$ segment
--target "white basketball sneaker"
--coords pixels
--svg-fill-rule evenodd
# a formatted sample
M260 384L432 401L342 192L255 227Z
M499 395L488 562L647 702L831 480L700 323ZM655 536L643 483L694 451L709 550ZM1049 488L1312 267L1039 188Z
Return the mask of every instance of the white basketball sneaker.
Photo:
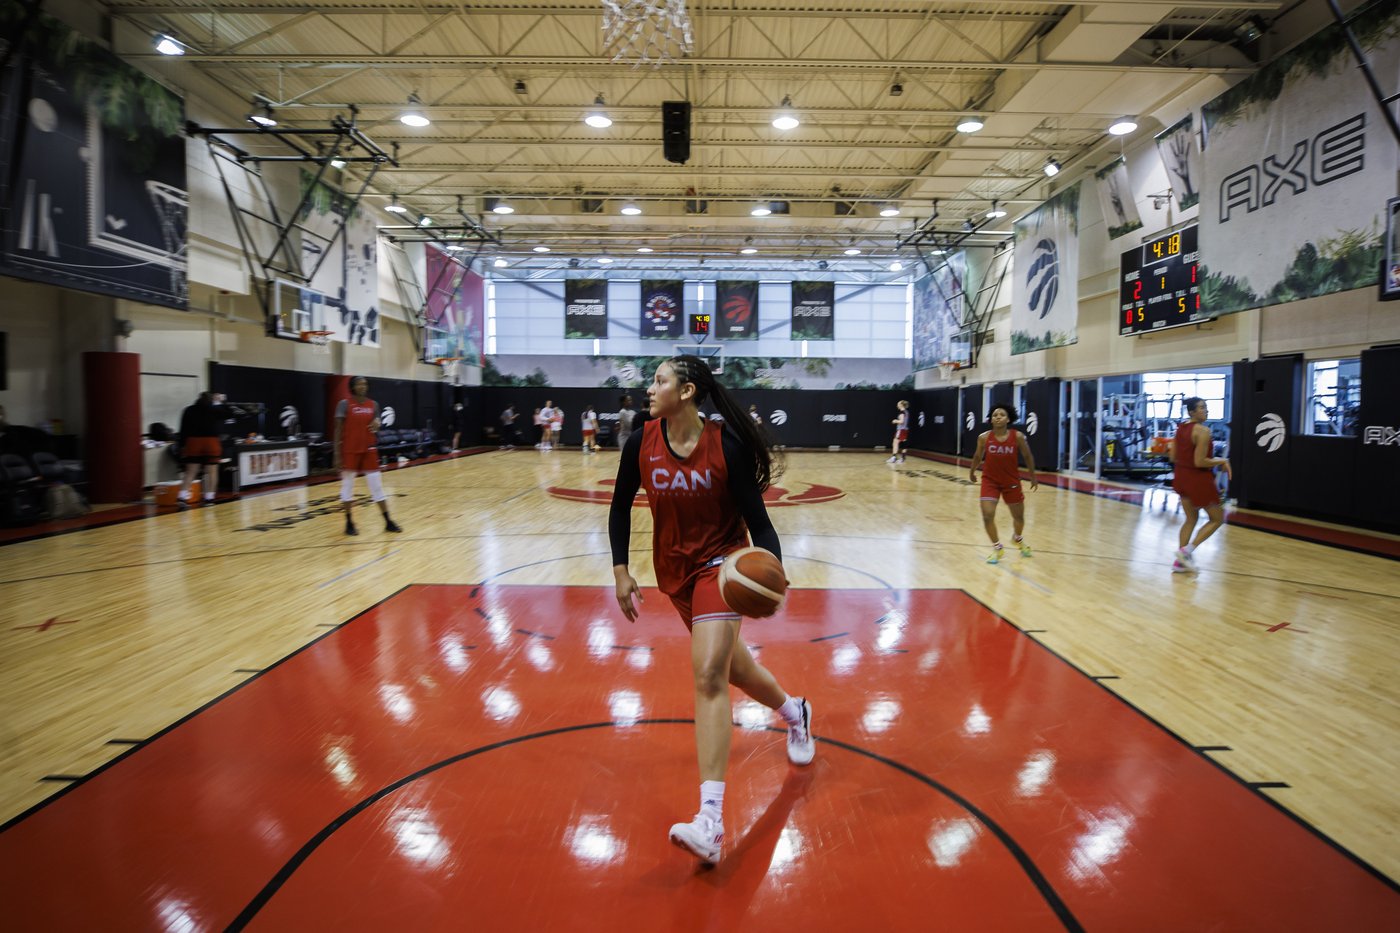
M814 738L811 733L812 706L807 699L803 698L802 702L801 723L789 726L787 737L787 752L790 762L797 765L807 765L814 759L816 746Z
M675 845L690 852L707 865L717 864L720 860L724 833L721 822L712 818L704 812L699 812L691 822L674 824L670 829L669 834L670 841Z

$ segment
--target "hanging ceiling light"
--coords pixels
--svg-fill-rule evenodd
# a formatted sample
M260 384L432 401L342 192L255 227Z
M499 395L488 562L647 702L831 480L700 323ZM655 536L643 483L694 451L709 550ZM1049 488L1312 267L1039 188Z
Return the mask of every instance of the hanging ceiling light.
M758 217L769 216L772 212L771 205L765 201L753 207L750 212L752 216Z
M495 204L491 207L491 211L496 214L505 215L511 214L515 212L514 208L504 200L497 200Z
M1007 215L1007 211L999 207L998 202L994 200L990 210L988 210L985 216L990 219L996 219L1004 217Z
M635 252L642 253L651 253L655 251L650 247L643 246L637 248Z
M930 255L934 256L938 256L945 255L946 251L944 249L937 247L930 250Z
M446 246L446 250L454 252L462 251L464 248L463 246L457 243L453 243Z
M849 247L843 251L845 255L849 256L853 256L860 255L862 251L858 248L854 247Z
M537 245L533 247L533 251L537 253L545 253L550 252L550 247L543 245Z
M429 126L431 121L418 109L421 105L421 101L415 91L408 96L408 108L399 117L400 122L407 126L419 128Z
M898 272L902 271L904 267L902 262L896 260L890 264L889 271L894 272Z
M417 225L421 227L426 227L431 225L432 221L431 217L427 215L422 215Z
M1110 135L1119 136L1123 136L1134 132L1138 127L1135 117L1129 116L1125 116L1117 119L1108 127L1107 131Z
M185 54L185 45L167 34L157 33L153 35L154 49L161 54L171 56L180 56Z
M611 264L614 260L610 256L606 255L602 255L597 258L597 262L604 265Z
M255 97L253 103L254 109L247 117L248 121L260 127L268 128L277 126L278 122L273 114L271 106L266 101L260 103Z
M642 209L633 202L626 202L619 211L624 215L633 216L642 214Z
M966 116L956 126L957 131L963 133L968 134L977 132L983 129L985 125L984 121L978 116Z
M329 163L331 167L338 169L343 169L347 164L345 160L338 158L332 158Z
M879 212L880 216L885 217L895 217L900 215L901 211L897 205L892 203L887 203Z
M1048 157L1045 162L1043 168L1044 174L1048 177L1053 177L1061 172L1062 166L1054 157Z
M588 126L601 129L610 127L613 122L604 109L605 103L603 94L599 91L594 102L594 108L585 116L584 121Z
M795 129L800 125L800 121L792 110L791 96L786 94L781 104L781 108L772 121L772 127L784 131Z
M389 205L386 205L384 209L388 212L399 214L407 213L407 208L398 203L396 194L393 195L391 195L391 201Z
M493 260L493 266L499 268L507 267L509 264L507 260L501 257L498 257Z

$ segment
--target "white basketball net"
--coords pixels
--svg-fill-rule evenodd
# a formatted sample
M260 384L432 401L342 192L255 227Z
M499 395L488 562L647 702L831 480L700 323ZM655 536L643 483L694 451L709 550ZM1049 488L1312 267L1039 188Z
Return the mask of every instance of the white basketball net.
M604 11L603 22L604 48L613 52L612 62L635 59L635 67L647 62L656 67L690 54L693 49L691 22L685 0L602 0Z
M186 259L185 254L188 205L188 193L155 180L147 180L146 187L159 221L163 239L171 260L169 267L172 294L185 295L186 283Z
M938 364L941 374L941 379L946 380L951 379L954 373L959 369L959 365L953 361L943 361Z

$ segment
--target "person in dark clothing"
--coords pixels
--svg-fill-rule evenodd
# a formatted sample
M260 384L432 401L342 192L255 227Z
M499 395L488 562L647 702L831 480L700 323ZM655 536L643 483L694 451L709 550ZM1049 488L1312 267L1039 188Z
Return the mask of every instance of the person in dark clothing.
M192 405L183 410L180 427L181 455L184 466L182 485L176 499L182 508L189 506L191 484L196 474L203 468L203 499L206 503L214 500L218 482L218 465L222 457L222 442L219 435L223 421L222 414L217 410L212 392L203 392Z
M518 437L518 430L516 426L517 415L514 404L510 404L500 415L501 429L501 449L515 449Z
M451 447L454 452L460 448L460 437L465 432L467 425L467 417L463 403L457 401L454 405L451 415L451 427L453 434Z

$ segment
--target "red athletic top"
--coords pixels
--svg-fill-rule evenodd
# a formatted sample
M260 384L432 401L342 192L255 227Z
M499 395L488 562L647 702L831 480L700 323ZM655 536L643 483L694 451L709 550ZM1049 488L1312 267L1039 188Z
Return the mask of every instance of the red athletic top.
M661 419L644 423L639 461L641 480L653 518L653 562L659 588L668 595L680 591L688 578L710 560L749 545L748 531L731 494L720 424L707 420L694 450L684 459L678 458L671 450L662 431Z
M377 449L377 436L368 429L370 424L378 415L378 404L370 399L359 400L352 397L341 401L337 407L336 418L342 420L341 437L341 449L343 453L359 453Z
M1018 457L1019 452L1018 435L1016 429L1008 428L1006 441L997 441L995 431L988 432L984 450L983 473L983 480L999 486L1014 486L1019 484Z
M1178 425L1174 441L1174 466L1177 476L1181 476L1187 470L1201 475L1212 476L1212 468L1200 468L1195 465L1195 445L1193 437L1193 428L1196 422L1188 421Z

